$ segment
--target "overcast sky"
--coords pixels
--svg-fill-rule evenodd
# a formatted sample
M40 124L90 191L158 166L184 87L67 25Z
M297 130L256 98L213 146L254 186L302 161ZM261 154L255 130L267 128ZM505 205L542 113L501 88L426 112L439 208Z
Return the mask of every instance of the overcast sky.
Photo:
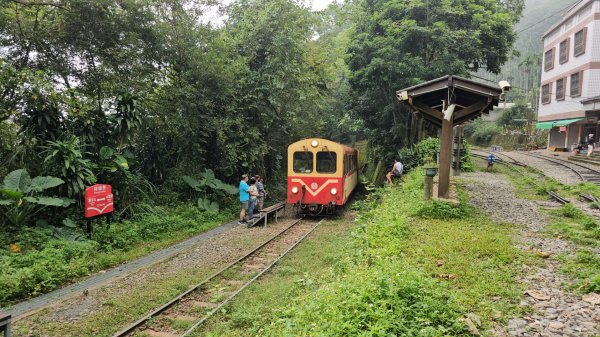
M224 18L219 15L216 7L207 9L203 17L202 21L206 23L209 22L218 26L220 26L223 22ZM317 11L325 9L330 3L334 2L334 0L302 0L306 5L311 7L313 11ZM227 5L234 0L221 0L222 5ZM338 0L338 2L344 2L344 0Z
M313 10L318 11L328 7L326 6L333 2L333 0L315 0L309 1L311 0L305 0L305 3L309 4L310 3Z

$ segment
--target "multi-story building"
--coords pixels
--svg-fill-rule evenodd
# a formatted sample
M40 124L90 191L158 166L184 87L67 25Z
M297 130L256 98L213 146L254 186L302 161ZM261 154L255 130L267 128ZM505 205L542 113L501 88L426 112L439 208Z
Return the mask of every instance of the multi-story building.
M585 142L587 135L594 134L596 142L599 138L598 118L600 114L600 0L581 0L569 8L558 23L551 27L544 35L544 51L537 127L541 129L550 129L548 140L548 148L571 149L575 143Z

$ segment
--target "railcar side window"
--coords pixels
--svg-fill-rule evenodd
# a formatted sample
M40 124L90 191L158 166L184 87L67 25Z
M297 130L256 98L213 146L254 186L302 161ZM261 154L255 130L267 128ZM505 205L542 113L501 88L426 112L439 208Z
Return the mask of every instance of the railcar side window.
M313 153L305 151L306 152L294 152L293 159L293 166L294 172L299 173L311 173L313 170Z
M320 151L322 152L317 152L316 159L317 160L316 171L319 173L335 173L336 171L337 154L335 152L327 151Z

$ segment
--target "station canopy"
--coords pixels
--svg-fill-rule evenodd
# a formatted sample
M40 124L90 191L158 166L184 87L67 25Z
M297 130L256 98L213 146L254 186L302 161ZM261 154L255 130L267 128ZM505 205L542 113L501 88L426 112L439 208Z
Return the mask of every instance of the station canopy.
M555 121L539 122L536 124L536 128L539 129L552 129L553 127L557 127L564 126L577 122L583 119L584 118L575 118L571 119L559 120Z
M443 111L451 104L455 106L453 121L453 125L459 125L466 121L474 119L478 117L483 113L487 113L497 105L502 91L499 87L481 83L457 76L452 75L448 75L415 86L399 90L396 92L398 99L406 103L411 107L413 111L418 111L423 117L434 125L441 126L444 116Z

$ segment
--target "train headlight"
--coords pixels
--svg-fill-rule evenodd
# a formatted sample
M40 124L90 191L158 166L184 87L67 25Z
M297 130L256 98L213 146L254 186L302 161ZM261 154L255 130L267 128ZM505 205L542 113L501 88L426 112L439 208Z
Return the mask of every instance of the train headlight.
M311 145L314 149L315 148L318 146L318 142L317 140L313 140L311 143Z
M335 188L332 188L330 192L331 192L332 195L336 195L337 193L337 188L333 187Z
M298 187L294 186L295 187L292 187L291 191L293 194L297 194L299 190Z

